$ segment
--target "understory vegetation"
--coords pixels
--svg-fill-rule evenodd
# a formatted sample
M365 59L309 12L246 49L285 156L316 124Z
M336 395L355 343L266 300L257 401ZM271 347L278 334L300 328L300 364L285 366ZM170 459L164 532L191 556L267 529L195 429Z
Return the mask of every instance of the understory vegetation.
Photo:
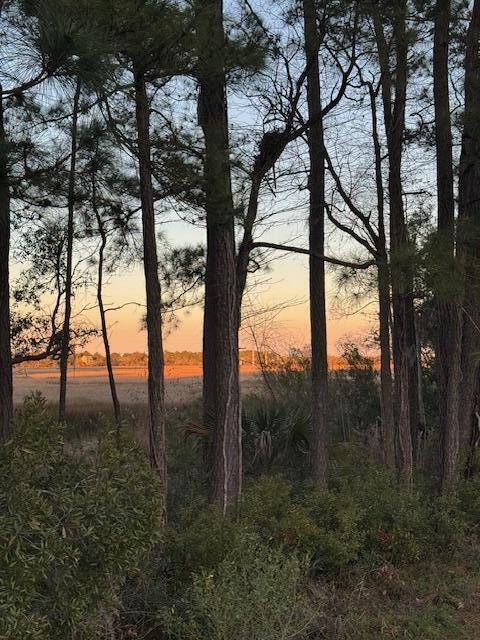
M164 516L163 489L145 457L140 427L145 416L130 408L119 436L108 414L71 414L68 427L59 428L41 397L29 397L17 417L15 435L1 453L2 482L0 536L5 553L2 562L0 638L136 638L192 640L246 640L411 638L421 640L449 640L474 637L480 588L480 477L461 479L455 491L440 497L428 466L437 446L435 429L427 436L415 489L404 486L377 460L382 438L377 433L377 375L368 362L355 360L345 372L331 375L331 462L327 489L313 486L308 473L309 443L308 384L308 371L268 372L271 390L280 397L250 396L243 401L243 436L246 484L237 510L225 518L219 506L208 503L204 459L206 434L195 428L201 405L195 403L170 411L168 428L170 472L166 527L161 526ZM362 416L353 429L346 415Z

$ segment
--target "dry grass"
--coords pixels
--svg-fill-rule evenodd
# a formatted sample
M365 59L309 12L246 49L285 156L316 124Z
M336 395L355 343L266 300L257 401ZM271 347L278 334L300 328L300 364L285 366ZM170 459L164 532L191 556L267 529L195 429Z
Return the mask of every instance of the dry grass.
M78 369L69 373L68 398L69 405L93 410L110 404L110 392L105 369ZM166 403L171 406L180 406L191 403L201 395L202 386L201 367L175 365L167 368L166 375ZM17 405L22 402L24 397L32 392L39 391L47 400L48 404L55 404L58 398L59 388L59 378L57 370L16 369L14 377L14 401ZM120 400L123 404L142 406L147 403L147 382L144 369L117 368L115 371L117 387ZM257 390L263 384L257 371L251 369L242 371L241 375L242 393L247 394Z

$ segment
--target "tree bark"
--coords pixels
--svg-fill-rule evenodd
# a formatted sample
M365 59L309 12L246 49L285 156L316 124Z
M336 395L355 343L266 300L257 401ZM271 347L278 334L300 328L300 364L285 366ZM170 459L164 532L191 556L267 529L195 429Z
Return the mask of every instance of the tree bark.
M258 207L258 203L260 192L260 186L264 175L264 171L258 171L254 168L247 210L247 214L245 218L243 236L238 250L236 270L236 283L237 293L236 297L237 317L237 324L239 330L241 321L241 307L248 276L248 269L253 242L253 227L257 217Z
M391 366L390 323L391 308L390 285L390 276L387 256L384 254L378 265L379 322L380 360L380 374L381 396L383 458L385 466L390 469L395 469L395 425L393 401L393 384Z
M436 7L434 33L433 64L435 122L437 188L437 204L438 214L437 225L439 242L443 253L453 262L455 255L455 217L452 136L450 118L448 61L451 11L451 0L437 0ZM438 350L437 357L440 383L439 390L441 453L441 484L443 491L451 488L456 478L459 448L459 399L460 377L461 335L460 310L455 300L449 300L437 292L438 336Z
M369 84L369 89L372 124L372 136L374 148L376 189L378 221L377 261L379 310L380 371L383 458L385 466L390 470L395 470L395 421L393 401L393 382L391 368L391 362L392 358L390 336L391 310L390 270L389 266L385 226L385 194L382 167L382 153L378 129L376 95L372 84Z
M198 114L205 141L204 174L206 198L207 248L203 345L203 419L211 435L209 458L210 501L219 503L224 513L237 502L242 486L242 463L239 376L237 287L236 282L236 258L234 228L234 212L230 170L225 65L225 37L223 23L223 4L221 0L199 0L197 4L197 39L200 50Z
M305 47L307 63L307 99L309 120L313 122L308 130L308 140L310 167L309 178L310 203L309 208L309 250L319 255L324 255L325 179L324 137L321 101L320 73L318 57L319 53L320 39L314 0L303 0ZM311 449L311 470L314 483L319 486L326 486L328 469L328 441L326 411L328 399L328 375L325 286L325 262L310 254L309 262L310 317L311 339L312 442Z
M4 125L4 118L3 103L0 84L0 439L5 440L11 435L13 412L13 396L11 350L10 309L9 270L10 238L10 189L8 173L8 142Z
M60 360L59 422L65 422L66 416L66 405L68 362L70 350L70 331L72 307L73 250L74 230L75 194L77 147L79 105L81 89L81 81L77 80L74 97L71 130L71 151L68 194L68 207L66 253L65 294L65 312L62 333Z
M161 289L158 271L158 262L155 223L154 198L152 178L150 128L150 114L145 77L140 65L134 63L134 79L136 110L136 117L141 206L142 213L143 251L147 311L146 316L148 348L148 392L149 414L149 451L151 464L157 471L166 491L167 473L165 421L164 378L164 360L162 330L162 314Z
M373 10L374 25L382 77L382 93L389 162L388 186L390 205L390 241L393 319L393 350L395 377L397 464L400 479L409 485L413 478L413 462L416 448L418 417L418 370L413 297L413 276L410 253L412 247L408 239L403 202L401 170L405 121L407 74L406 0L402 0L395 5L393 28L396 53L395 80L393 84L388 49L378 8ZM394 100L392 105L392 88L394 88Z
M463 312L463 323L461 366L461 378L459 408L460 440L462 449L467 449L470 445L478 407L479 370L477 353L480 349L480 115L478 107L480 103L480 0L475 0L472 15L467 34L465 58L465 108L459 174L459 211L458 252L465 269Z
M112 362L106 315L103 299L103 283L104 255L107 242L107 234L99 211L96 205L96 190L95 179L93 176L92 181L92 192L93 206L101 239L99 250L97 285L97 299L101 324L102 336L105 351L106 363L115 421L118 435L121 425L121 409L117 391Z

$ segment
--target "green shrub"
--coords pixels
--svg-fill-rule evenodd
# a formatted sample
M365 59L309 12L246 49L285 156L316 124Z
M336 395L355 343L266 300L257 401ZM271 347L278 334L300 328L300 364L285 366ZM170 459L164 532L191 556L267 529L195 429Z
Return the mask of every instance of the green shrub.
M314 608L306 595L305 584L306 564L295 555L287 557L278 549L267 547L254 537L246 537L212 572L204 571L194 576L191 588L187 592L183 600L166 613L164 624L169 636L183 640L274 640L306 638L318 614L318 600Z
M285 358L276 358L268 364L264 362L262 368L262 372L267 381L268 387L273 391L276 401L280 398L295 406L309 406L309 401L311 390L311 380L310 376L311 366L311 357L309 352L304 349L293 348Z
M306 553L311 557L316 570L326 572L335 572L346 566L356 559L362 546L363 536L359 528L361 513L350 497L326 492L307 490L304 494L296 496L292 495L292 485L279 477L263 477L251 485L245 494L242 506L242 524L259 535L267 542L274 542Z
M124 441L119 448L108 437L87 454L78 455L64 446L62 429L48 418L43 400L37 395L26 400L22 413L15 425L14 437L0 449L0 546L2 550L0 561L0 637L12 640L63 638L104 638L118 605L117 594L127 576L136 571L142 558L158 538L163 501L157 477L146 463L144 453L137 447Z
M314 491L307 494L305 498L305 505L318 530L317 538L312 553L315 570L320 571L333 572L348 566L360 556L365 543L365 535L362 526L363 511L351 495L336 494L330 491Z
M365 544L362 554L367 561L377 563L385 560L395 563L409 563L428 558L433 554L438 554L439 549L446 554L462 532L463 525L455 503L451 498L438 498L419 488L413 489L400 485L394 476L382 467L371 462L356 447L342 448L337 455L334 465L332 484L335 493L350 497L362 512L362 516L359 525L365 536Z
M242 535L241 527L235 522L224 517L220 509L215 506L204 507L190 522L183 521L168 530L165 557L169 568L169 572L173 574L174 579L182 581L189 578L191 574L203 570L210 571L223 561L231 549L235 547Z
M184 522L169 533L167 554L174 574L182 574L184 579L202 569L211 570L223 560L231 549L241 543L245 536L254 535L270 547L281 547L284 553L297 552L310 556L314 572L332 575L359 561L369 566L390 562L397 565L412 563L450 552L462 537L465 529L464 521L469 520L471 528L478 526L477 509L480 505L473 481L462 486L461 498L451 496L438 498L421 491L400 486L394 477L380 467L359 457L355 465L351 460L353 454L343 452L333 471L332 488L327 491L320 491L308 486L295 493L291 483L279 476L263 476L248 484L242 500L239 517L236 521L226 520L216 508L201 510L188 522Z
M310 417L300 405L290 402L282 402L268 398L256 396L250 396L243 405L242 425L243 435L243 449L246 465L253 470L266 470L275 464L284 466L306 458L309 448Z
M352 435L364 437L375 426L381 415L378 373L374 368L374 362L370 357L362 353L364 345L358 344L350 339L346 339L341 346L342 350L341 356L347 364L345 369L331 371L329 375L329 413L330 431L333 436L333 440L340 439L344 441L351 440Z

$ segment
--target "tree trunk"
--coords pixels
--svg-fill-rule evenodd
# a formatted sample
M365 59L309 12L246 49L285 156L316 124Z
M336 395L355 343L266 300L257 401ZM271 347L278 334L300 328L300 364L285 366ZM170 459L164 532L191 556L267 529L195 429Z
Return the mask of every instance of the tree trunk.
M390 277L387 257L385 254L378 264L379 323L380 363L381 403L383 434L383 455L385 466L390 469L395 469L395 425L393 401L393 384L391 368L390 323L391 304L390 291Z
M220 504L224 513L236 502L241 492L242 474L239 373L235 238L234 233L234 212L230 170L225 71L225 38L223 24L223 4L221 0L199 0L197 7L197 38L200 49L198 114L205 141L204 174L206 197L207 245L203 347L203 407L204 421L211 435L209 458L210 499Z
M101 323L102 336L105 352L107 369L115 422L118 435L121 425L121 411L120 404L117 392L115 378L113 369L106 317L105 309L103 299L103 280L104 254L107 242L107 235L99 212L95 204L96 197L95 194L95 179L92 180L93 200L93 207L95 211L98 229L101 236L101 242L99 250L98 272L97 283L97 298Z
M138 65L134 63L134 76L138 146L138 156L140 180L140 191L142 215L143 249L143 257L146 291L146 301L147 311L146 315L148 350L148 391L149 413L149 449L151 466L155 467L166 491L167 479L166 442L165 431L164 365L162 330L162 315L161 288L159 278L155 223L154 198L152 179L150 129L150 109L147 95L145 77Z
M380 15L378 9L374 9L374 25L382 77L382 93L389 162L388 186L390 205L390 233L393 327L393 348L395 379L395 393L397 417L397 465L400 479L409 485L413 480L413 462L416 448L418 415L418 371L413 298L413 276L410 253L412 248L408 238L403 203L401 166L405 125L405 114L407 73L406 0L401 0L395 7L393 31L396 53L395 78L394 88L395 92L393 106L391 97L393 84L388 51Z
M4 126L4 113L0 86L0 439L5 440L9 437L12 428L13 408L13 398L11 352L10 309L9 276L10 230L10 190L8 174L8 142Z
M242 240L239 247L237 256L236 279L237 297L236 301L237 315L237 324L239 330L241 321L241 307L248 276L248 269L253 241L253 227L256 220L258 209L258 203L260 192L260 187L262 180L265 175L263 171L257 171L254 167L247 211L244 223L244 230Z
M68 208L67 233L65 287L65 310L62 334L60 361L60 382L59 405L59 422L65 422L66 414L66 404L68 361L70 350L70 330L72 307L73 250L74 228L75 196L76 167L77 151L78 118L81 84L78 79L74 97L71 130L71 152L68 193Z
M459 172L459 227L458 252L465 268L465 280L464 284L462 352L461 357L461 378L459 408L460 438L462 448L467 449L470 445L478 408L478 392L479 382L478 353L480 349L480 115L478 107L480 103L480 0L475 0L470 24L467 35L465 59L465 102L464 125Z
M391 305L390 274L385 227L385 197L382 166L382 152L378 130L376 94L373 86L370 82L369 88L372 124L372 135L374 147L376 192L377 200L378 224L377 263L378 283L379 313L380 369L382 432L383 459L386 467L391 470L395 470L395 421L393 401L393 384L391 368L391 352L390 335Z
M303 0L305 47L307 63L307 88L308 118L313 122L308 131L309 158L310 162L309 183L310 200L309 211L309 250L318 255L324 255L324 222L325 180L324 137L321 101L320 72L318 59L320 42L320 36L317 24L315 4L314 0ZM311 465L313 481L317 486L325 486L327 482L328 462L326 411L328 396L328 374L325 289L325 262L310 254L309 263L310 314L311 338L312 427Z
M437 224L439 241L442 251L452 263L455 254L455 217L452 139L450 113L448 62L451 0L437 0L435 19L433 61L436 155L438 219ZM443 490L447 490L453 485L456 478L459 448L459 421L458 417L460 380L461 334L460 311L455 301L447 299L437 292L438 336L438 350L437 357L440 384L439 389L441 453L441 484Z

